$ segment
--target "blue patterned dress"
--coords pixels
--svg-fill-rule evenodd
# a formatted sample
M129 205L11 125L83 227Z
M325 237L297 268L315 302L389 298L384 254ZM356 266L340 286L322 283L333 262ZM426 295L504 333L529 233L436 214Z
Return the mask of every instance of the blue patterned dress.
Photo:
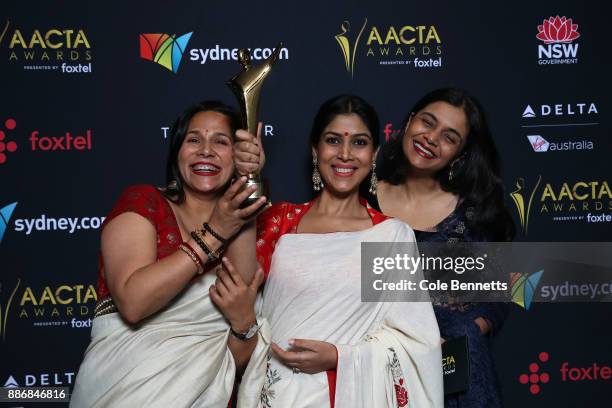
M438 303L434 300L434 309L442 338L451 338L467 335L470 358L470 389L466 392L445 396L445 408L496 408L502 406L499 385L490 348L491 337L501 328L508 312L508 304L496 303L467 303L452 307ZM470 232L466 225L467 218L471 216L471 208L464 209L458 208L435 227L435 231L415 231L417 242L459 242L482 241L479 236ZM481 334L479 326L473 321L480 316L488 321L491 331L485 335Z

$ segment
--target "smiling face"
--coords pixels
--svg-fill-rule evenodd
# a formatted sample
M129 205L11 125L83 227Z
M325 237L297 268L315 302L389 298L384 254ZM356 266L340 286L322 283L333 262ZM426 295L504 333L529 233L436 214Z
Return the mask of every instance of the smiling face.
M463 109L445 102L439 101L430 104L412 116L405 130L402 146L404 154L414 169L435 173L445 167L460 154L464 147L469 130L466 114Z
M226 115L214 111L203 111L195 114L190 121L187 133L178 154L178 166L185 185L186 189L202 193L216 193L221 191L233 174L233 162L232 141L230 122Z
M357 191L360 184L368 175L374 158L374 151L372 135L361 118L355 114L342 114L335 117L324 129L318 143L317 147L313 149L313 154L317 155L319 163L319 170L326 190L340 195L344 195Z

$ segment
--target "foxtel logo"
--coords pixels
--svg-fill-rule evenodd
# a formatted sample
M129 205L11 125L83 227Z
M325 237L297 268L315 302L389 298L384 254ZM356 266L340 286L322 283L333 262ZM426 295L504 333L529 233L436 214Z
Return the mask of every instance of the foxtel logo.
M574 141L568 141L564 142L554 143L549 142L540 135L526 135L535 153L536 152L561 151L580 150L594 150L594 143L590 141L586 140Z

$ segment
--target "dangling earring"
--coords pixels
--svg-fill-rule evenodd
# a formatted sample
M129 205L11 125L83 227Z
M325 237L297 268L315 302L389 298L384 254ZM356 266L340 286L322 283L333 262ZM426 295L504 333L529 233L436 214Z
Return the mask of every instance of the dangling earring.
M455 176L455 172L459 169L454 167L458 167L461 162L465 159L465 154L466 153L462 154L456 158L451 162L450 168L448 176L448 180L449 182L453 180Z
M313 155L313 161L312 159L314 169L313 170L312 179L313 185L313 189L318 192L319 191L324 187L318 167L318 158L316 154Z
M176 180L173 180L167 185L166 189L170 191L177 191L179 190L178 183Z
M378 181L376 173L376 164L375 160L372 164L371 172L372 172L369 191L371 194L376 195L377 191L377 185Z

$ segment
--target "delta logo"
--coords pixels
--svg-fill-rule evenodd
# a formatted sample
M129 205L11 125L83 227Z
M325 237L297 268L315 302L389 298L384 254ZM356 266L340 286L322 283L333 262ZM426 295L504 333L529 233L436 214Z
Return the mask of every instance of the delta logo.
M587 150L594 150L594 142L587 140L557 142L548 142L545 138L540 135L527 135L527 138L534 152L540 153L560 151Z
M522 177L517 178L515 185L516 189L509 194L515 205L523 234L528 235L530 219L533 214L533 207L537 207L538 218L548 218L555 222L585 222L589 224L594 223L609 222L609 216L612 211L612 191L607 180L591 180L565 181L557 183L543 183L541 174L531 188L527 188L527 180Z
M72 27L25 29L21 27L12 27L11 22L7 20L0 34L0 45L4 42L5 37L8 44L8 60L10 64L18 66L27 71L53 71L68 74L84 74L91 73L93 56L91 43L84 29Z
M178 37L176 34L171 35L163 33L149 34L140 34L140 57L145 60L153 62L163 67L176 74L177 73L188 43L193 33L189 32Z
M32 387L37 386L67 386L72 385L75 378L75 372L40 372L38 373L28 373L23 375L22 377L11 374L4 383L4 388ZM23 378L21 381L16 381L18 380L14 377Z
M531 274L511 273L510 277L511 293L511 297L513 302L526 310L529 310L539 282L545 270L542 270Z
M350 21L346 20L341 23L339 28L340 32L333 36L339 46L344 66L348 74L353 78L355 73L355 64L359 61L370 61L383 66L401 66L419 69L440 68L443 64L442 55L443 51L441 38L435 25L428 25L408 23L396 25L369 25L366 17L361 25L352 25Z
M578 63L577 53L578 55L579 43L572 43L581 36L578 31L578 24L574 24L571 18L561 17L559 15L543 20L542 24L537 26L537 33L536 38L544 43L538 45L538 65L544 65L567 64L574 64Z
M89 151L93 150L93 138L91 129L86 129L80 133L69 131L53 134L50 132L43 132L39 130L33 130L29 131L28 144L30 152L44 152ZM4 130L0 130L0 165L7 163L9 155L17 150L18 144L14 141L7 141L8 134ZM5 120L4 125L5 129L9 130L13 130L17 128L17 120L10 118Z
M568 117L585 116L598 115L598 110L596 104L592 102L582 102L580 103L550 104L535 105L535 110L529 103L522 112L522 117L527 119L534 118L549 118L570 116Z

